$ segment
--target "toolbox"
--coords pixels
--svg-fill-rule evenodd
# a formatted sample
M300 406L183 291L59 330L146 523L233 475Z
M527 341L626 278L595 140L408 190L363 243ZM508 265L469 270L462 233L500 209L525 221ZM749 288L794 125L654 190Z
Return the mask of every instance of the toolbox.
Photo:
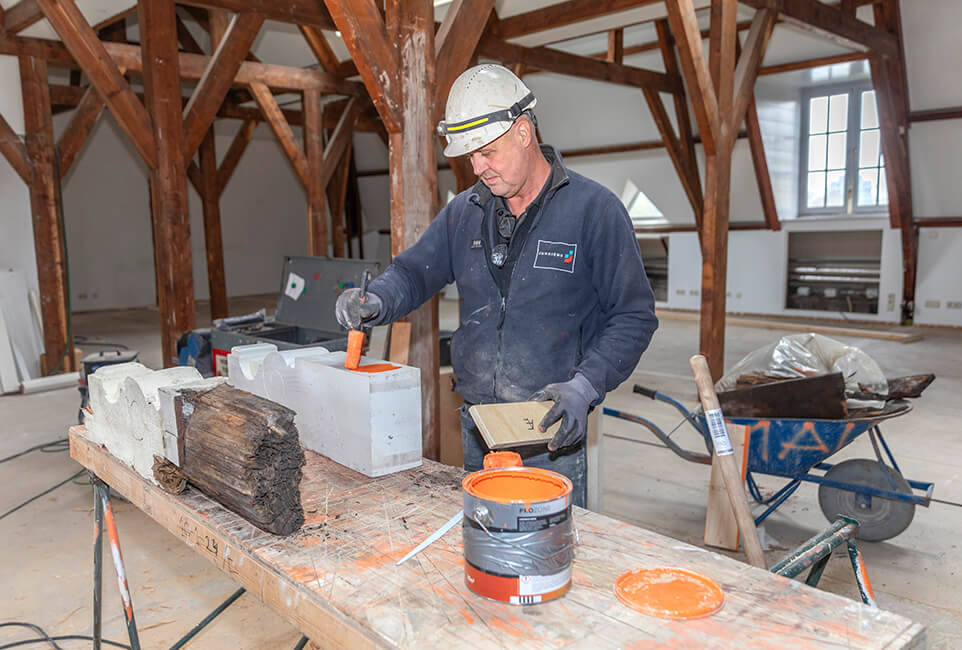
M233 346L260 343L272 343L280 350L314 346L321 346L330 351L346 351L347 333L335 320L335 304L338 297L345 289L360 287L363 270L370 269L375 277L380 273L380 265L377 261L320 257L286 256L282 268L280 290L274 318L234 325L222 324L211 329L210 337L214 375L227 376L227 355Z

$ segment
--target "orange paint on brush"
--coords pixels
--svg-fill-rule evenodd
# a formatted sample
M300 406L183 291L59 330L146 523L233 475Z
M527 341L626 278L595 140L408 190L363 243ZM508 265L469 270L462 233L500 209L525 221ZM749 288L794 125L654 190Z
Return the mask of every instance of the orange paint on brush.
M528 503L551 500L562 497L571 492L571 485L557 474L537 468L524 468L519 471L512 468L496 470L484 470L472 474L465 478L462 485L467 492L479 498L504 503Z
M626 572L615 581L614 591L618 599L631 608L646 614L662 618L683 620L707 616L720 610L724 603L724 594L717 582L697 572L674 567L661 567L654 569L640 569Z
M359 330L351 330L348 334L348 341L346 354L344 362L344 367L351 370L357 370L359 365L365 336L363 332Z

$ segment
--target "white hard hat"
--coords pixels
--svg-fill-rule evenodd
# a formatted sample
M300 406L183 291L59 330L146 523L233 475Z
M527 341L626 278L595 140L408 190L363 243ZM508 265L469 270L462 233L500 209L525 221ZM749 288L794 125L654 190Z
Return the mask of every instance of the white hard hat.
M445 118L437 126L439 134L446 136L448 143L444 150L444 156L454 157L466 154L485 146L505 133L522 113L533 108L537 101L533 94L519 78L505 67L495 64L483 64L467 69L453 83L447 99Z

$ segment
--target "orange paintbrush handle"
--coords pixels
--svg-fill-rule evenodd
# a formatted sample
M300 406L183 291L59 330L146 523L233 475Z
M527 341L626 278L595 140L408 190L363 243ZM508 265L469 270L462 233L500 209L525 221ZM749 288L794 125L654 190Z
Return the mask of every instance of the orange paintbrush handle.
M348 369L355 370L358 368L361 356L365 336L363 331L357 330L351 330L348 334L348 341L346 354L344 363L344 367Z

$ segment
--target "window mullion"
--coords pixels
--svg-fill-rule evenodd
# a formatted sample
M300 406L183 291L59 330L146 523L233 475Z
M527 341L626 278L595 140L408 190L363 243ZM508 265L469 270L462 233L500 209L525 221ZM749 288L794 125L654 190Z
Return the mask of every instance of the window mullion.
M845 193L845 213L850 214L855 213L857 206L857 184L859 157L859 139L861 123L860 119L861 103L861 91L857 87L849 92L849 114L847 134L847 149Z

